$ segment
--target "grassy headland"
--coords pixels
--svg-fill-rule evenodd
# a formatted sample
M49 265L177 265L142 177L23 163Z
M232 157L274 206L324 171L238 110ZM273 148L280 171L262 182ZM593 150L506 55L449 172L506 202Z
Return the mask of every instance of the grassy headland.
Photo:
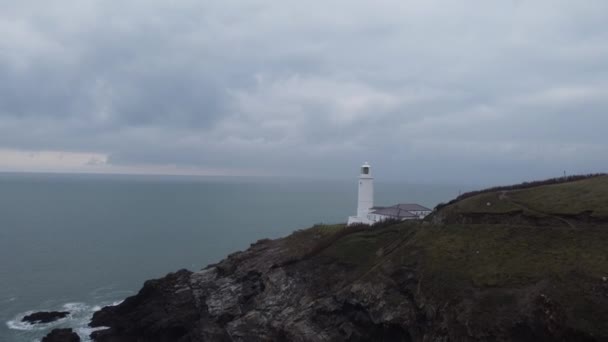
M305 256L323 258L352 267L352 278L346 281L377 280L398 269L415 269L420 276L418 287L419 294L444 304L463 301L476 301L483 304L468 309L495 317L500 310L503 319L514 319L520 309L516 306L530 296L543 295L558 303L565 322L570 328L601 336L608 336L608 326L602 323L608 321L608 226L600 221L608 221L608 175L573 181L514 190L503 190L484 192L456 201L432 214L436 217L453 217L471 214L498 214L505 218L504 222L493 221L464 224L449 220L430 222L401 222L370 229L353 229L339 225L324 227L320 226L300 232L290 237L301 242L300 250L316 251ZM522 213L534 217L568 217L567 224L557 220L552 224L535 225L529 222L513 224L507 217ZM591 224L586 221L578 221L576 216L586 213L599 220ZM312 234L318 237L312 244L310 239L299 239Z
M606 216L608 177L594 176L563 179L481 191L464 196L438 208L427 221L387 222L374 226L317 225L277 240L261 239L245 251L233 253L225 259L198 272L183 270L146 283L138 295L95 313L91 326L109 326L112 330L95 333L98 341L191 341L260 341L486 341L490 342L525 341L608 341L608 220Z

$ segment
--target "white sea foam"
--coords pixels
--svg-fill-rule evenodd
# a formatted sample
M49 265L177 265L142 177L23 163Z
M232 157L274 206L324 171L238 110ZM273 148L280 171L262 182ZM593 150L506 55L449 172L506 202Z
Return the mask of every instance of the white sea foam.
M123 303L125 301L123 300L118 300L120 301L116 301L109 305L110 306L117 306Z
M12 320L5 323L9 329L25 331L33 331L46 330L55 327L59 325L63 325L75 328L88 326L88 323L92 317L93 313L101 309L101 305L94 305L94 306L79 302L72 302L61 305L61 310L70 312L70 314L66 317L49 323L33 324L21 321L24 317L38 311L48 311L46 310L30 310L19 314ZM116 302L111 304L116 306Z
M28 311L18 315L12 320L6 322L7 327L10 329L24 331L36 331L45 330L56 326L65 323L70 317L59 319L53 322L41 324L30 324L32 323L22 321L24 317L31 314L36 311Z
M88 327L84 327L76 328L75 331L79 336L83 342L89 342L91 341L90 336L94 331L103 330L109 328L107 327L99 327L93 328L86 326Z
M17 297L11 297L7 298L4 298L0 300L0 303L4 304L5 303L11 303L16 301L17 299Z
M92 328L88 326L94 313L106 306L116 306L122 303L122 300L111 302L101 302L96 305L91 305L81 302L72 302L66 303L60 306L60 311L67 311L71 313L66 317L53 322L42 324L32 324L21 321L24 317L38 311L56 311L57 307L50 310L46 309L40 310L39 309L26 311L17 315L11 320L5 323L10 330L29 331L41 337L45 335L53 329L60 327L72 328L79 336L83 342L91 342L90 336L94 331L106 329L108 327L102 327Z
M24 331L42 330L46 328L38 326L25 322L23 322L22 319L25 315L30 314L31 312L21 316L19 316L12 320L6 322L7 327L10 329Z
M18 330L24 330L22 331L30 330L34 330L32 325L28 324L29 323L22 322L15 320L9 320L11 321L7 321L6 324L9 329Z
M62 306L63 310L69 311L72 315L76 313L77 314L83 312L90 311L91 307L88 305L84 303L76 302L72 302L74 303L67 303Z

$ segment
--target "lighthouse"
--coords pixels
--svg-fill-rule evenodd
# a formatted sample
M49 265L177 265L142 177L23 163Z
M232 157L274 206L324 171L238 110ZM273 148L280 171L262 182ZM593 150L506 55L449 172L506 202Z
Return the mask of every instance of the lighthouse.
M373 177L371 171L371 166L366 162L360 167L360 175L358 181L358 196L357 215L349 217L348 221L348 225L356 223L370 224L374 222L370 221L369 215L374 205L374 196Z
M371 174L371 169L370 165L366 161L361 167L361 172L359 177L358 194L358 199L357 216L359 217L366 218L370 212L370 210L374 205L374 197L373 178Z
M374 207L374 192L373 179L370 165L366 162L361 167L358 182L358 196L357 215L348 217L348 225L359 224L371 225L388 220L395 220L399 221L410 220L421 220L433 211L418 204L408 203L402 203L386 207Z

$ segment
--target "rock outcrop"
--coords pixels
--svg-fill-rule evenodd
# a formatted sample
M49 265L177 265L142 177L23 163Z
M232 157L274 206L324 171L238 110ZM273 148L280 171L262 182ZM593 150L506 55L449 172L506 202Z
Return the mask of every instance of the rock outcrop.
M38 312L25 316L22 320L23 322L27 322L31 324L49 323L66 317L69 315L69 312L63 312L54 311L50 312Z
M55 329L52 331L41 340L41 342L79 342L81 341L78 335L70 329Z

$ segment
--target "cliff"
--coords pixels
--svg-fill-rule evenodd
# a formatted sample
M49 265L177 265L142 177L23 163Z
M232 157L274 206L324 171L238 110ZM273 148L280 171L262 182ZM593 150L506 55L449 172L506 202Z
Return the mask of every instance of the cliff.
M471 341L608 341L608 232L602 209L608 177L597 178L520 190L483 193L443 207L427 222L388 223L372 228L333 226L316 226L281 239L257 241L245 251L232 254L222 261L197 272L182 270L160 279L147 281L138 294L113 307L106 307L94 315L91 325L110 327L92 334L95 341ZM562 203L564 198L578 203Z

